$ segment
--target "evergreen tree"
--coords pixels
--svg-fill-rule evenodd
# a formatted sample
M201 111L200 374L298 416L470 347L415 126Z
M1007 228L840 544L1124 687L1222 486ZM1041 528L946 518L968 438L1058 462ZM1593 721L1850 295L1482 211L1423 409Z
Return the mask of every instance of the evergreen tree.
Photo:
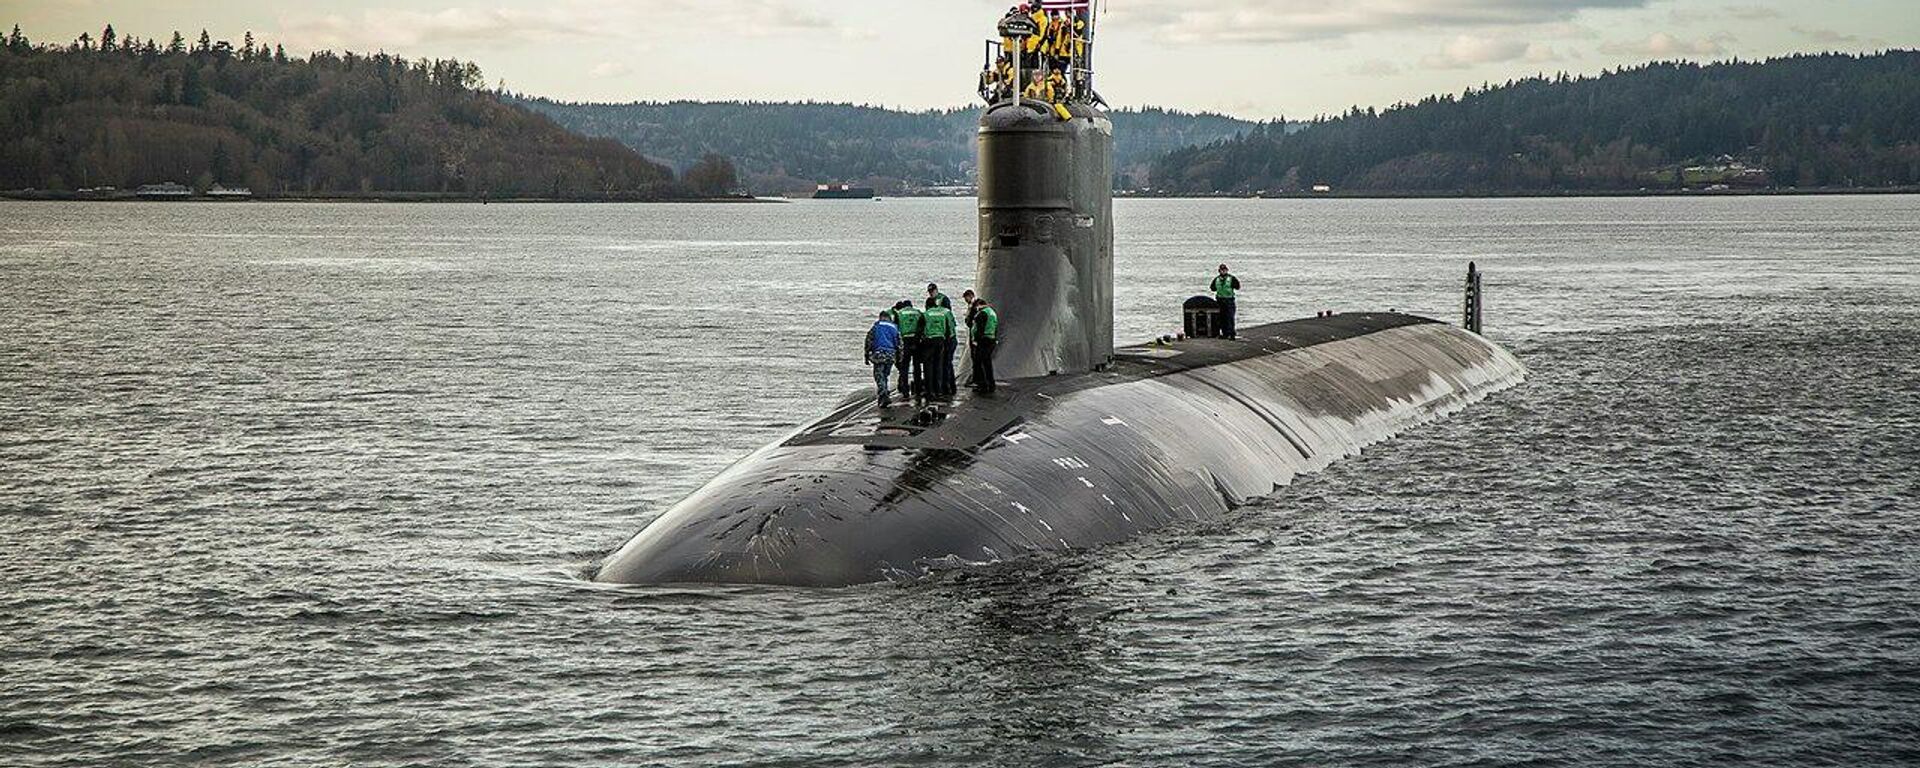
M732 162L726 158L715 154L706 154L686 172L684 180L697 193L706 197L719 197L733 193L738 187L738 177L736 169Z
M167 49L168 54L184 54L187 50L186 45L182 34L176 30L173 34Z
M193 52L199 54L204 54L211 53L212 49L212 40L207 30L203 29L194 48Z
M242 50L241 51L243 60L252 60L255 55L255 41L250 29L244 33Z
M319 53L309 58L266 62L267 47L253 40L254 65L233 68L205 55L234 51L231 43L210 40L204 48L192 49L176 34L178 50L195 54L163 58L152 39L144 45L156 58L141 58L137 36L113 33L115 55L100 55L91 33L73 46L32 48L17 29L0 39L0 189L126 186L163 182L246 184L263 193L303 190L317 193L424 192L475 195L651 198L685 196L669 170L612 141L587 139L567 132L554 123L464 84L477 76L477 66L457 61L432 62L429 68L413 69L388 56L360 57L352 70L340 56Z
M116 50L117 43L117 39L115 31L112 25L108 24L104 28L100 38L100 49L103 51L111 51Z

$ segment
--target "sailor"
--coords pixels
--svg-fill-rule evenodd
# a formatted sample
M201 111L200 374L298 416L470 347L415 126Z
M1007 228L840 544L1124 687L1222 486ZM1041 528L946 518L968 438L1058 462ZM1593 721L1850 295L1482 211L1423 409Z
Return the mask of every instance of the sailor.
M961 334L965 337L970 359L973 353L973 337L970 330L975 319L976 313L975 303L977 294L971 288L962 292L962 305L965 312L962 324L969 330ZM971 387L973 383L971 377L967 383Z
M1050 29L1050 20L1041 3L1035 2L1028 6L1022 6L1028 9L1028 14L1039 33L1025 39L1023 49L1029 68L1038 68L1044 52L1047 34Z
M1222 263L1218 268L1218 275L1211 281L1211 287L1219 304L1220 320L1220 335L1230 340L1236 338L1236 295L1241 286L1239 279L1230 273L1228 265Z
M1054 88L1052 80L1053 75L1048 77L1035 77L1027 86L1024 96L1028 99L1047 102L1051 104L1054 100Z
M902 337L900 352L898 359L899 373L898 389L904 400L917 396L923 396L926 387L925 370L919 360L923 313L910 301L902 300L893 306L893 319Z
M940 292L936 283L929 283L926 291L928 297L925 304L926 308L930 309L936 306L944 306L951 309L951 302L944 294Z
M970 317L969 326L972 343L971 353L972 369L972 386L977 393L990 394L996 391L996 381L993 363L993 358L997 347L999 319L996 312L985 299L975 299L968 311Z
M933 303L930 298L930 307L924 312L922 345L928 352L921 358L929 363L927 377L927 396L931 398L949 398L955 393L953 362L957 339L954 314L946 303Z
M891 372L894 364L900 353L901 339L899 330L893 321L891 311L882 310L867 335L865 345L866 360L871 367L876 387L878 406L882 408L889 407L892 381Z
M1009 55L1013 55L1021 50L1021 41L1015 38L1003 36L1001 50ZM1029 6L1023 4L1010 7L1002 23L1009 19L1027 16L1029 12Z
M1047 33L1047 50L1055 71L1063 71L1071 67L1074 49L1074 24L1066 12L1056 12L1051 20Z

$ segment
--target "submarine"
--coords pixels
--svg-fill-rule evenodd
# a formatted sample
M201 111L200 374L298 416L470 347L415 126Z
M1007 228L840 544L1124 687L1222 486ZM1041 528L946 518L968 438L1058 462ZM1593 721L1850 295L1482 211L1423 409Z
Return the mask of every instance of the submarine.
M933 572L1093 549L1174 526L1210 521L1373 444L1517 385L1528 375L1520 360L1475 332L1423 317L1388 312L1338 314L1239 329L1238 339L1192 338L1114 347L1113 127L1092 91L1085 61L1073 61L1076 94L1052 102L1023 97L1022 57L1014 55L1012 86L992 94L979 119L978 247L975 286L1002 317L996 393L880 409L869 388L847 396L831 412L745 457L664 512L599 565L595 581L624 584L757 584L828 588L917 579ZM1031 28L1000 29L1012 41Z

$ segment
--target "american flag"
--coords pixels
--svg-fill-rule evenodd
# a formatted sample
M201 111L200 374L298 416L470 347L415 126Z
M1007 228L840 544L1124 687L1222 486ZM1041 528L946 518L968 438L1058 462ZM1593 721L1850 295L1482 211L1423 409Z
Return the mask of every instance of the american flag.
M1043 10L1051 11L1058 10L1086 10L1090 8L1093 0L1041 0L1041 6Z

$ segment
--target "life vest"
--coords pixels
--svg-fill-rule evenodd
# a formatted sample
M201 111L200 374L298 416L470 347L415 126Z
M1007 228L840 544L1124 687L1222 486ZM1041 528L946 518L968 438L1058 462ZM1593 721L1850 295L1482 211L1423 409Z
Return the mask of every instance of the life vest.
M1036 53L1042 50L1044 44L1048 37L1048 33L1051 28L1050 21L1044 11L1037 8L1031 12L1031 17L1039 33L1026 39L1024 49L1028 53Z
M1051 55L1058 58L1067 58L1073 55L1073 46L1074 38L1071 22L1064 16L1055 18L1049 30L1049 47Z
M1212 285L1218 299L1232 299L1236 297L1234 286L1236 278L1229 274L1215 276Z
M997 340L998 322L997 312L991 306L984 306L979 308L971 326L976 337L991 340Z
M954 337L954 327L955 319L950 309L936 306L925 311L922 329L923 337L929 339L948 339Z
M1028 98L1050 102L1054 101L1054 88L1049 79L1035 78L1028 86L1024 95Z
M923 312L910 306L894 312L897 325L903 337L911 338L920 336L923 328Z

